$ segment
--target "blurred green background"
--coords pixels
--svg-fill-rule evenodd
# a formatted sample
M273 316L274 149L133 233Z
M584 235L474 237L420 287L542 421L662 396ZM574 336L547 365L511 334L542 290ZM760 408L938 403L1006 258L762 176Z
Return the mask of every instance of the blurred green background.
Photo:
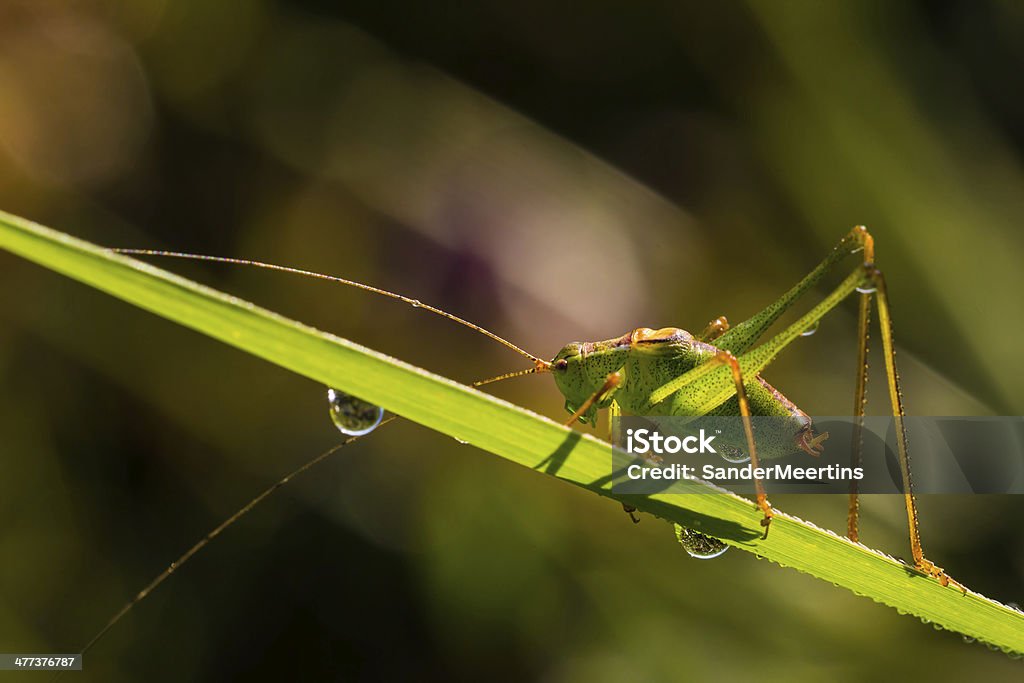
M1024 5L1017 2L683 2L550 4L115 0L7 0L0 5L0 207L99 243L248 257L334 273L405 293L477 322L547 358L568 341L606 339L639 325L699 328L720 313L741 321L806 273L854 223L871 227L891 290L906 402L913 415L1020 414L1024 405L1023 290ZM670 527L649 518L635 528L615 505L406 422L379 431L278 493L143 601L86 657L86 680L337 679L614 681L753 678L798 681L898 678L1020 680L1022 664L834 587L734 551L707 563L691 559L675 544ZM0 652L75 652L159 570L268 484L337 441L322 388L0 252ZM165 261L172 269L439 373L467 382L524 366L519 358L491 342L415 309L341 288L266 272ZM921 497L922 533L929 556L970 587L1001 601L1024 602L1024 503L1012 497ZM853 400L855 314L846 306L780 358L765 376L812 415L848 414ZM865 501L862 540L893 554L908 555L901 501L896 496ZM495 385L495 393L560 420L563 401L545 377ZM835 530L845 529L845 500L792 495L775 506ZM880 377L873 377L871 412L887 411Z

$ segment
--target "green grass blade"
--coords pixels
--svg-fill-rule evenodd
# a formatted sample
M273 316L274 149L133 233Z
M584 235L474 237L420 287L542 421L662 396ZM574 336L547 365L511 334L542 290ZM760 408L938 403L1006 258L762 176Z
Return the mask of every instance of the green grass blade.
M354 343L295 322L247 302L15 216L0 212L0 246L29 260L326 385L336 387L428 427L525 466L542 471L605 496L616 498L611 492L611 446L511 404ZM627 499L640 510L721 538L733 546L811 575L923 619L1012 652L1024 653L1024 614L970 591L966 594L919 575L888 556L779 512L773 521L769 538L761 540L760 514L748 500L726 493L715 495L676 495L701 491L702 483L678 482L662 494Z

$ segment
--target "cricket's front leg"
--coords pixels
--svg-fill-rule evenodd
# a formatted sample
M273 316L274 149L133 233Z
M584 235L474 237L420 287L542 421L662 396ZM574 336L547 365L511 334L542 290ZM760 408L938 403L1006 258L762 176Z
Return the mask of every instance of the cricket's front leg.
M623 379L622 370L609 374L601 388L592 394L571 416L564 424L566 427L571 426L584 415L596 404L612 396L622 383Z
M617 443L619 435L615 432L619 426L618 418L621 417L622 411L620 404L614 399L609 406L608 423L608 432L609 440L612 444ZM634 524L639 523L640 520L636 514L638 508L626 503L622 503L623 510L627 513Z
M571 426L594 405L612 396L622 383L622 372L618 371L608 375L604 384L581 405L565 423L566 426ZM617 401L613 400L609 407L609 439L614 444L616 436L613 432L617 421L613 418L621 416L621 408ZM623 503L623 509L630 517L633 523L639 523L639 519L636 515L637 507Z

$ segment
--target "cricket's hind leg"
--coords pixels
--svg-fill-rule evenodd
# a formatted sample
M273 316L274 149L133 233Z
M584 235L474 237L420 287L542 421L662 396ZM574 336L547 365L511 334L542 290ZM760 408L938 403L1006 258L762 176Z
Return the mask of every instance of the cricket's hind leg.
M862 252L864 265L873 264L874 260L873 239L864 226L856 226L847 234L818 266L778 299L750 318L734 326L719 337L715 343L717 347L731 352L737 356L741 356L752 348L772 324L807 292L811 291L818 282L839 263L848 256L857 252Z
M858 310L858 349L857 376L853 412L854 420L851 447L851 467L856 468L862 466L863 439L862 435L866 404L866 388L868 376L868 350L871 307L871 293L866 291L859 294ZM857 479L851 478L849 485L847 527L847 537L854 542L859 542L859 483Z
M860 228L866 262L858 267L831 293L804 316L770 339L739 357L739 361L747 375L761 372L784 348L817 322L841 301L856 293L860 293L858 389L855 396L854 417L863 416L866 385L868 322L870 315L870 301L865 298L873 296L877 304L887 382L896 430L899 461L908 521L909 536L914 566L920 572L934 578L943 585L953 584L963 590L963 586L950 579L943 570L925 557L921 545L917 510L912 485L909 455L904 420L905 415L896 364L889 302L883 275L874 265L873 260L873 243L867 231ZM856 539L858 506L857 489L851 489L848 525L848 535ZM855 429L854 458L858 457L859 435Z
M910 459L904 420L905 415L898 373L896 369L891 316L884 276L873 264L866 268L871 287L862 291L862 295L874 294L877 304L888 390L895 420L899 461L908 520L909 536L914 566L920 572L936 579L943 586L952 585L966 593L966 588L951 578L939 567L925 557L920 538L918 516L911 478ZM862 298L861 309L859 355L862 362L860 373L866 373L867 335L867 318L871 308ZM859 415L863 415L863 406L866 395L859 381L857 398ZM854 495L851 491L851 519L848 524L856 535L856 524Z

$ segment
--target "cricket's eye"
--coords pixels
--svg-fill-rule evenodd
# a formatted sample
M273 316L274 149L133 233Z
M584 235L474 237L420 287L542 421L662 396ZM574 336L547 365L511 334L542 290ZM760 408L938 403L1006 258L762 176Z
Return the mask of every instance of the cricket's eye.
M558 359L554 364L554 369L561 371L565 370L568 366L568 361L565 359Z

